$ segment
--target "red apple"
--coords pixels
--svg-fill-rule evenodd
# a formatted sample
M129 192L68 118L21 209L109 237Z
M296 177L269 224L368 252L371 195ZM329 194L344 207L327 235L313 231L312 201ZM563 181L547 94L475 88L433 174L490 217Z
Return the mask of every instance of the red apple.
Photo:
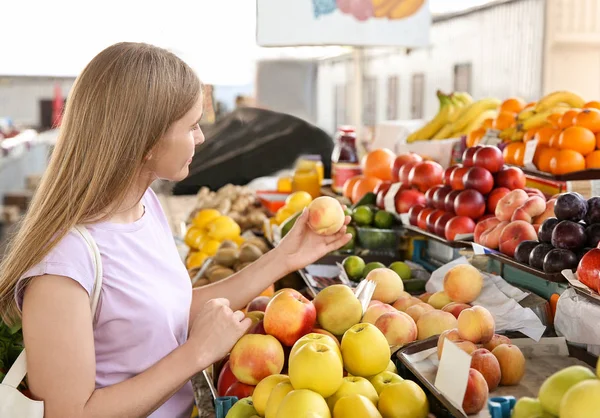
M264 322L265 321L261 320L255 324L251 325L247 332L249 334L256 334L267 335L267 333L264 328Z
M477 219L485 213L486 207L485 199L481 193L473 189L468 189L460 192L460 193L456 198L454 202L454 212L459 216L467 216L473 219Z
M430 187L425 193L426 202L426 206L431 207L435 207L434 202L434 195L436 191L443 187L442 185L437 185Z
M373 193L377 195L380 191L385 190L389 190L389 189L392 184L390 181L382 181L377 185L373 191Z
M248 304L246 311L249 312L256 311L260 311L265 312L267 306L270 300L270 297L266 296L259 296L255 298Z
M410 208L408 212L409 220L409 224L413 226L418 226L418 215L422 209L426 207L422 204L416 204Z
M420 204L425 205L426 201L425 195L419 191L412 189L406 190L401 190L396 194L395 201L395 209L398 214L407 213L412 206Z
M499 243L499 250L507 256L514 257L514 253L517 245L523 241L530 240L537 240L537 234L532 224L522 220L518 220L509 223L502 231Z
M445 212L441 210L437 209L436 209L427 216L426 221L426 230L432 233L435 233L435 224L436 222Z
M452 190L451 186L445 185L440 187L435 191L435 192L433 196L433 207L434 207L441 210L445 210L445 198Z
M244 384L240 382L235 382L224 394L223 396L235 396L239 399L242 399L246 397L252 396L253 393L256 386Z
M484 168L480 167L471 167L463 177L463 183L466 189L474 189L485 195L489 193L493 189L494 185L494 179L492 175L489 171Z
M460 166L462 167L457 167L452 173L450 177L450 181L452 189L455 190L464 190L465 186L463 182L464 176L468 171L470 167L466 167Z
M577 268L577 279L594 291L600 293L600 248L593 248L586 253L582 258Z
M458 167L456 166L453 166L449 167L444 171L443 182L444 185L451 185L451 175L453 171Z
M483 147L478 145L466 149L463 154L462 157L462 165L465 167L472 167L473 165L473 159L475 152L479 149Z
M504 159L502 153L498 147L494 146L484 146L477 150L474 155L473 160L473 165L484 168L491 172L491 173L495 173L501 170L504 164Z
M420 162L423 160L421 156L412 152L401 154L396 157L393 166L392 171L393 181L396 182L400 181L398 176L400 168L404 165L409 162L413 162L415 163Z
M409 183L425 193L430 187L443 183L442 182L444 171L443 167L439 163L432 161L424 161L415 165L411 170L409 177Z
M518 189L522 189L525 187L526 181L525 175L521 169L517 167L507 167L499 171L496 175L496 187L505 187L511 190Z
M291 346L301 337L307 334L312 330L316 320L316 311L314 305L300 293L293 289L287 289L275 295L274 295L267 306L264 317L264 326L267 333L274 336L282 343L287 346Z
M487 211L491 214L495 214L496 208L499 200L510 192L510 189L503 187L499 187L492 190L491 192L487 197Z
M403 165L402 166L399 170L398 173L398 178L400 182L405 183L411 185L410 181L409 180L409 176L413 167L417 165L418 163L419 162L408 162Z
M425 230L427 230L427 218L431 213L435 211L435 209L426 207L420 211L417 217L417 225L420 229Z
M461 192L461 190L452 190L451 192L447 194L445 199L444 200L445 211L448 212L454 213L454 202L456 198Z
M445 227L448 222L449 221L456 216L453 213L449 212L444 212L444 214L442 215L436 220L434 230L435 228L435 234L441 237L441 238L445 238Z
M237 380L248 385L256 385L264 378L273 374L277 374L281 372L283 368L285 360L285 354L281 344L273 335L245 334L238 341L234 346L231 351L229 363L232 371Z
M238 381L232 371L230 366L229 361L226 361L220 371L219 376L217 382L217 391L219 396L225 396L226 391L235 383Z
M375 188L374 192L376 195L376 205L379 209L383 210L385 209L384 200L386 196L386 195L390 188L392 183L388 182L382 182Z
M473 233L476 225L474 221L470 217L464 216L456 216L448 221L445 227L445 238L450 241L454 241L456 235L465 234L469 234Z

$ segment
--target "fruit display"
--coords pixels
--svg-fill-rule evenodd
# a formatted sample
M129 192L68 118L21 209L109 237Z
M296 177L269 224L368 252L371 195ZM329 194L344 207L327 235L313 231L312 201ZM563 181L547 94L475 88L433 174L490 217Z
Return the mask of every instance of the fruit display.
M270 418L298 416L326 417L337 416L355 416L356 411L363 411L373 417L394 416L396 410L411 411L411 417L426 418L429 412L427 397L419 386L400 377L391 358L391 347L414 341L417 335L416 325L410 316L388 305L392 315L381 315L376 324L366 321L361 304L349 286L332 285L319 292L311 302L294 289L284 288L270 297L258 297L248 305L246 315L254 321L249 330L234 346L219 373L216 388L219 396L237 396L238 400L226 417L255 416ZM376 269L369 273L369 279L377 281L379 289L385 289L378 298L393 301L403 296L400 278L392 270L382 271ZM373 300L372 305L385 305L381 301Z
M255 195L254 191L244 186L237 186L229 184L216 191L212 191L206 187L202 187L198 192L194 210L192 211L188 220L188 224L192 223L195 216L201 211L207 209L214 209L222 215L229 217L238 224L242 231L250 230L254 229L261 230L267 217L266 212Z

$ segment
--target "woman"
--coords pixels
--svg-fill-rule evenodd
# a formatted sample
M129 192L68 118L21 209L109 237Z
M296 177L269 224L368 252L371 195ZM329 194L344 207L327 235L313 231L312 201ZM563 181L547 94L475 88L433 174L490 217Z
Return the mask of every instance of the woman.
M180 180L186 177L196 145L205 141L197 123L202 115L201 84L192 70L176 56L160 48L138 43L117 43L96 56L78 77L72 90L51 162L28 212L0 268L0 312L7 323L16 322L22 313L24 339L28 354L28 384L34 396L45 401L45 418L104 417L189 417L194 399L189 378L226 355L251 324L239 310L277 279L344 245L350 238L344 227L333 237L320 237L307 227L305 212L279 246L245 269L223 281L192 291L190 280L176 250L166 218L150 186L155 179ZM99 309L94 319L90 313L89 300L94 280L94 265L85 242L70 229L77 224L85 224L100 249L104 274Z

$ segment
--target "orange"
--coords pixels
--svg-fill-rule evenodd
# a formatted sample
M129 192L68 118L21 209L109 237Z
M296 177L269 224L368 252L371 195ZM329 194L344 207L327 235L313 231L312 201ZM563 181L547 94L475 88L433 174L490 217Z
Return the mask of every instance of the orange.
M541 171L549 173L551 171L550 164L553 158L559 154L559 150L547 147L542 149L540 153L538 158L538 162L535 166Z
M553 175L560 175L585 170L586 166L585 157L576 151L568 149L563 149L558 152L558 154L553 157L550 162L550 170Z
M575 118L580 111L579 109L570 109L563 114L559 120L559 126L562 130L566 128L574 125L574 122Z
M538 129L535 134L535 139L539 140L538 141L538 145L549 145L550 140L552 136L556 131L556 129L552 129L554 128L547 126L545 126Z
M563 114L564 113L558 112L550 114L547 118L547 121L553 128L558 129L560 128L560 120Z
M549 140L548 145L553 148L558 149L559 149L558 140L559 142L560 135L562 132L562 130L556 130L552 135Z
M599 150L600 148L600 133L596 134L596 146Z
M508 164L516 164L516 160L515 157L521 143L517 142L512 142L508 144L507 144L503 151L503 155L505 163Z
M380 149L376 149L370 152L363 157L361 163L364 175L368 177L375 177L385 181L392 181L392 170L396 156L391 150L383 148Z
M481 140L485 134L487 130L483 128L479 128L470 132L467 136L466 143L467 148L472 147L478 145Z
M584 109L575 117L574 124L578 126L584 127L595 133L600 132L600 110L592 108L593 109Z
M513 164L523 167L524 163L525 143L521 142L516 142L515 152L513 157L514 161Z
M506 111L514 113L518 113L522 111L526 105L526 102L522 99L517 97L513 97L506 100L502 103L500 107L500 111L502 112Z
M501 111L496 118L493 123L493 128L499 130L503 130L511 127L517 124L515 119L516 113L507 111Z
M493 127L494 119L492 118L487 118L489 119L485 119L482 123L481 128L486 129L492 129Z
M537 101L534 101L527 103L524 108L525 109L527 109L535 107L537 105Z
M343 196L351 200L352 200L352 194L355 183L360 179L364 177L365 176L359 175L351 178L347 180L346 181L343 186Z
M579 126L571 126L566 129L559 135L558 144L558 148L562 150L573 150L585 156L594 151L596 147L596 138L593 132L586 128Z
M357 202L366 194L373 191L382 181L382 180L376 177L370 176L366 176L356 181L356 182L353 188L352 197L352 202L355 203Z
M536 134L541 128L542 127L534 127L536 128L532 128L525 132L524 136L523 137L523 142L527 142L534 139Z
M539 164L541 156L544 151L545 150L549 148L547 145L542 145L538 144L535 151L532 162L537 167L539 167Z
M598 150L591 153L585 158L586 162L586 168L589 169L600 169L600 151Z
M600 110L600 102L598 101L592 101L585 103L583 107L585 109L595 108Z

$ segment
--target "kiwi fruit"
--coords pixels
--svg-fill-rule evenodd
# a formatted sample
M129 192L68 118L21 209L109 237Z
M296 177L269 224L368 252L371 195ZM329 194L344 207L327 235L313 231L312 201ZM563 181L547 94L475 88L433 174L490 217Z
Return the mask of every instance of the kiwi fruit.
M234 270L227 268L223 267L219 267L219 268L212 270L211 271L207 273L208 279L211 283L213 283L226 278L230 276L235 273Z
M236 243L234 241L230 240L224 240L220 245L218 250L230 248L237 249L238 247Z
M245 243L241 248L239 252L239 261L243 263L251 262L255 261L263 255L260 249L253 244Z
M263 254L269 251L269 247L265 240L258 237L254 237L246 241L246 243L254 245L260 250Z
M226 267L231 267L237 262L238 258L238 252L237 248L222 248L217 251L212 260L218 265Z

